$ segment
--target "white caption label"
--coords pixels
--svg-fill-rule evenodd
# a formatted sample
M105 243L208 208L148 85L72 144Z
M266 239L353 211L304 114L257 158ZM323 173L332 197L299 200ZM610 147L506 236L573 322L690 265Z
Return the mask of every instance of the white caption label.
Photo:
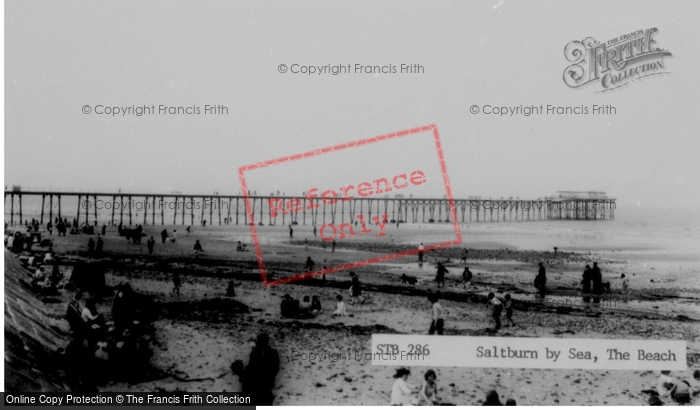
M372 364L390 366L426 366L559 369L609 369L632 370L686 370L686 341L650 340L589 339L483 337L376 334L372 336Z

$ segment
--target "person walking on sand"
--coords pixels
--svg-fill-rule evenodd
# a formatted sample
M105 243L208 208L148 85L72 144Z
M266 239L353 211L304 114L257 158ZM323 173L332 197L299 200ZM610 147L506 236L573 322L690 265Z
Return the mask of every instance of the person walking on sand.
M314 225L313 230L313 234L315 238L317 235L317 229L315 225Z
M52 235L52 232L53 226L51 221L50 220L47 224L47 230L49 233L49 235Z
M418 260L419 262L423 262L424 248L423 244L422 242L418 248L419 252L418 253Z
M539 270L534 282L534 287L539 290L539 294L541 298L544 298L546 293L546 271L544 267L542 261L539 264Z
M189 236L191 232L191 225L186 228L187 236Z
M506 312L506 322L505 327L510 327L511 323L513 327L518 325L514 322L512 318L513 314L513 302L510 294L506 294L504 298L504 305Z
M463 287L465 290L471 286L471 284L470 283L473 277L472 272L470 271L468 265L464 270L462 276L463 283Z
M500 317L503 309L503 305L501 301L497 298L496 298L494 293L490 292L488 296L488 303L492 306L493 310L492 317L494 318L496 326L495 325L495 330L501 329L501 324Z
M95 246L95 242L91 237L88 242L88 252L89 256L92 256L94 252Z
M179 297L180 296L180 292L181 280L178 271L174 271L173 273L173 277L172 278L174 287L171 293L174 294L176 293Z
M151 236L151 237L147 242L147 246L149 254L152 254L154 249L155 241L153 236Z
M429 295L429 300L432 304L432 321L429 330L429 335L433 335L437 331L437 335L443 335L444 321L442 317L442 307L439 301L439 296L434 294Z
M442 287L439 285L445 286L445 274L449 272L440 261L437 264L437 272L436 276L437 288Z

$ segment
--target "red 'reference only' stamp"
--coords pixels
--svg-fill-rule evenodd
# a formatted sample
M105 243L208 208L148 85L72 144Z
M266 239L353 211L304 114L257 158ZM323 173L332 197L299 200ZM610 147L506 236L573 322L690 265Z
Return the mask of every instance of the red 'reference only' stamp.
M432 138L437 154L438 166L432 176L435 180L438 172L441 176L449 206L449 217L454 229L454 238L424 246L425 252L462 243L462 235L457 220L456 211L437 125L432 124L350 142L297 154L251 164L240 167L238 173L245 202L247 223L250 228L254 247L262 281L265 286L272 286L369 265L418 254L419 248L378 256L302 273L269 281L264 261L258 227L263 225L263 207L267 205L267 215L270 221L274 218L287 216L292 220L302 212L306 221L306 212L318 215L319 208L323 207L323 215L324 223L320 226L319 235L322 240L329 243L363 235L376 238L386 236L385 228L389 221L389 212L381 211L378 204L376 216L371 216L373 199L379 200L381 194L387 199L391 193L396 198L405 198L401 191L407 192L426 183L429 178L423 168L412 163L411 169L398 169L391 172L384 171L381 178L367 178L330 185L335 188L320 188L316 185L312 185L301 196L267 197L253 197L252 203L246 176L250 172L293 162L298 160L315 158L352 149L358 149L369 145L400 141L409 136L426 139ZM335 223L335 209L338 204L347 205L349 209L356 209L356 202L369 201L369 215L366 219L361 210L357 216L352 210L349 223ZM326 206L332 207L332 223L325 223ZM255 220L256 202L259 198L260 205L259 220ZM384 160L383 164L390 168L391 164ZM314 223L314 236L317 227ZM292 228L290 224L290 237Z

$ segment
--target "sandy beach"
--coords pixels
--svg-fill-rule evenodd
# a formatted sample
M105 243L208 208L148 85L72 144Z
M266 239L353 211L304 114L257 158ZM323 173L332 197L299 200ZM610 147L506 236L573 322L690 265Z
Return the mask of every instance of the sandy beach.
M470 249L467 264L459 263L460 248L448 248L426 253L426 262L419 264L415 255L357 269L368 303L348 306L349 317L331 318L337 294L349 297L350 279L346 271L329 274L325 282L315 279L266 288L261 285L254 252L234 252L237 240L250 244L250 232L246 226L193 227L190 236L180 227L164 226L182 233L175 244L157 242L153 255L149 255L145 245L131 245L108 226L103 260L119 267L106 272L107 286L114 287L128 281L135 291L150 298L157 308L151 372L136 383L111 382L99 388L104 391L240 391L240 383L229 367L235 359L246 361L257 333L267 332L282 361L275 388L275 404L388 405L395 368L374 365L361 354L370 351L371 334L426 334L432 318L427 293L438 291L434 279L437 260L444 262L449 272L442 292L446 335L491 336L493 324L485 297L489 292L514 295L516 327L500 329L497 337L680 340L687 342L689 372L676 372L684 377L700 366L700 257L691 249L698 241L698 230L690 231L688 236L651 236L633 231L610 238L606 244L596 240L610 228L600 223L582 222L573 227L546 222L510 225L486 224L463 227L464 247ZM479 405L489 389L497 389L502 399L513 398L521 405L642 405L649 397L640 392L656 385L654 371L607 371L464 368L435 368L440 394L448 402L463 405ZM355 238L339 243L335 252L312 234L310 227L295 226L295 237L290 239L286 227L259 227L263 256L269 274L275 279L302 273L307 255L319 264L324 258L333 266L440 241L454 234L449 225L387 227L387 237L368 242ZM612 289L600 307L560 309L538 303L532 283L540 260L545 263L551 300L581 301L579 282L584 265L597 261ZM285 293L300 300L306 295L319 295L324 310L312 320L284 319L280 314L280 300ZM86 260L87 234L52 239L61 269L68 275L76 261ZM171 294L173 284L158 263L166 259L182 276L181 296ZM65 290L47 309L55 316L63 315L72 293ZM465 291L460 284L463 266L469 266L474 275L471 288ZM419 385L426 367L414 366L409 381ZM621 294L620 274L630 277L630 294ZM229 279L235 282L236 297L226 299L225 292ZM403 273L418 278L416 286L400 283ZM192 250L198 239L206 252L196 260ZM148 236L158 237L162 226L145 227ZM109 304L107 300L97 307L109 316ZM550 246L559 246L556 255Z

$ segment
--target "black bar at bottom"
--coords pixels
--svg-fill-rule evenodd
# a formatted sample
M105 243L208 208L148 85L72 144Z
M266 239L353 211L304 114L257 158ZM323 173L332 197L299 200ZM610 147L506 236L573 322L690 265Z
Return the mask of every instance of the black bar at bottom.
M72 393L55 393L51 392L39 393L18 393L4 392L3 397L3 404L7 406L92 406L96 405L105 406L170 406L174 405L195 406L237 406L248 409L255 409L255 399L238 393L230 392L192 393L182 392L124 393L107 392L90 394Z

